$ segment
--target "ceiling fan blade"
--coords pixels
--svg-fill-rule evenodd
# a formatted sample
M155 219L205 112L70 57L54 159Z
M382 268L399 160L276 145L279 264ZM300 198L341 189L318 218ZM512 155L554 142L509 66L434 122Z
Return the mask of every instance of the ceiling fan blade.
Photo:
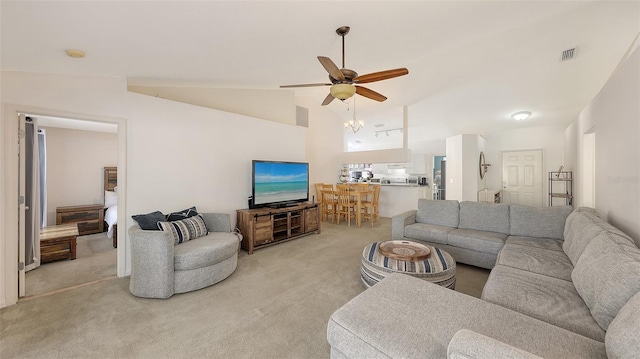
M399 69L394 69L362 75L355 78L353 80L354 83L367 83L379 81L401 76L408 74L408 69L404 68L397 68Z
M340 79L338 80L344 81L345 79L344 75L331 59L327 57L319 56L318 55L318 59L325 69L330 75L332 77L335 79Z
M287 85L281 85L280 88L287 88L306 87L327 86L331 86L333 84L327 83L314 83L312 84L305 84Z
M386 100L388 98L383 95L367 88L359 86L356 86L356 93L360 95L371 99L377 101L382 102Z
M330 93L329 93L322 103L322 107L323 106L327 105L332 102L335 97Z

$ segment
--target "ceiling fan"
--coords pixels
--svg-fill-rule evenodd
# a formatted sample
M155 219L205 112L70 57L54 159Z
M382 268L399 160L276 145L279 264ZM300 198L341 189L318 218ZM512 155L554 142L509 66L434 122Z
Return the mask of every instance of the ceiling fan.
M344 38L350 30L350 26L343 26L336 30L337 34L342 37L342 69L338 68L330 58L321 56L317 57L321 64L329 74L330 83L315 83L309 84L287 85L279 86L283 88L308 87L323 86L331 86L329 93L322 103L323 106L327 105L337 98L343 101L351 97L356 93L360 95L380 102L384 101L388 98L379 93L362 86L357 86L357 84L368 83L379 81L401 76L408 74L408 69L401 68L377 72L359 76L355 71L345 68L345 45Z

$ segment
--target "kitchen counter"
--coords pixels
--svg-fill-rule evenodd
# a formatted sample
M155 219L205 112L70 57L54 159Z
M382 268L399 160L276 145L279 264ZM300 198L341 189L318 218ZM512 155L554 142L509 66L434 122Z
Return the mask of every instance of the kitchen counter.
M428 186L421 186L417 184L395 183L390 184L381 184L379 204L380 217L391 217L409 210L417 209L418 201L419 198L430 198L431 194L431 188Z
M426 187L428 186L423 186L413 183L380 183L381 186L385 186L404 187L413 187L411 188L420 187ZM373 183L374 185L377 183Z

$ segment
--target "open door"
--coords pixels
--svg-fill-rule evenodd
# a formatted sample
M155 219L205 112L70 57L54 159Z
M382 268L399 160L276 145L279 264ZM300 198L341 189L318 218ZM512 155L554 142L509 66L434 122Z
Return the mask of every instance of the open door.
M18 249L18 279L19 297L24 297L26 288L25 281L25 219L26 215L25 182L25 168L26 164L24 159L26 146L25 145L26 130L25 129L25 115L20 113L19 118L19 189L19 202L18 231L19 235L18 238L19 242Z
M23 297L25 293L25 272L34 269L40 265L40 228L44 223L41 208L41 193L40 186L41 182L40 159L41 154L39 142L39 137L37 125L34 120L20 113L19 118L19 211L18 222L19 258L18 291L19 297Z

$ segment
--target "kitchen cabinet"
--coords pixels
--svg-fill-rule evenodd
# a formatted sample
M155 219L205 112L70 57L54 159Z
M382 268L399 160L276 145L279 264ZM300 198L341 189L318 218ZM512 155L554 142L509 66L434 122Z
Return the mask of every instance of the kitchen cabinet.
M406 163L405 170L407 174L428 174L427 158L427 154L416 154L412 156L412 161Z

